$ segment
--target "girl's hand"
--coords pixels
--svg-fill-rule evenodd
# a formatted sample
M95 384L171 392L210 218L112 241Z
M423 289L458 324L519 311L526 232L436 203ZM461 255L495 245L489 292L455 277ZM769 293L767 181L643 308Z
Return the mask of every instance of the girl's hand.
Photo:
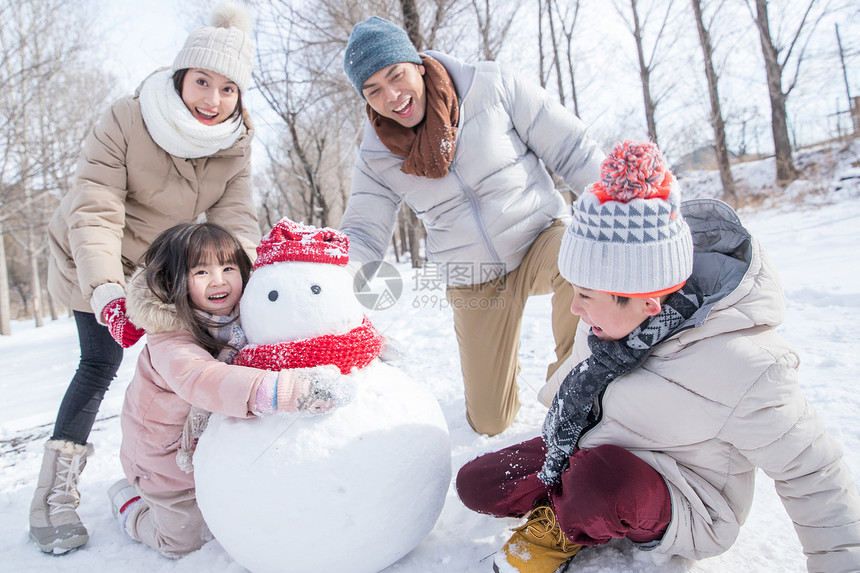
M274 384L263 382L257 393L257 410L264 414L272 411L291 412L305 412L316 415L347 404L352 398L353 390L352 384L348 376L342 376L338 367L331 365L323 365L310 368L302 368L280 371Z
M316 367L297 369L290 371L294 389L291 395L288 395L287 400L283 407L279 404L278 410L307 412L311 414L322 414L349 401L351 391L347 397L346 391L351 389L337 383L342 377L340 370L331 364ZM279 381L284 372L282 371Z

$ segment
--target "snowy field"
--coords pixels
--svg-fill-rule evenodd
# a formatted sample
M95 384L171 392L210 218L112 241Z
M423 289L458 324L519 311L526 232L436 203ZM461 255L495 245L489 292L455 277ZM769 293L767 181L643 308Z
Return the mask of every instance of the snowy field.
M171 561L123 536L112 516L106 490L122 473L118 457L120 438L119 415L125 388L131 377L140 344L128 351L118 376L104 402L91 437L96 449L82 476L80 515L90 531L91 541L82 549L58 557L42 554L28 538L27 516L44 446L66 386L76 366L78 350L73 320L64 318L37 330L30 322L13 322L13 336L0 337L0 536L1 570L39 572L242 572L216 541L179 561ZM856 182L838 189L824 181L821 193L788 201L773 201L758 211L740 213L747 226L758 236L780 271L787 297L787 317L779 331L801 352L801 384L829 430L842 444L856 483L860 484L860 397L857 387L860 357L855 338L860 317L860 185ZM549 324L549 296L533 298L527 306L522 328L520 394L523 407L511 428L492 438L475 434L465 421L458 355L451 314L441 288L426 281L406 264L398 265L405 289L394 307L367 313L378 329L398 342L406 354L396 363L433 393L442 407L450 431L454 472L473 456L537 436L546 410L536 400L553 347ZM681 559L659 560L623 541L585 550L575 558L571 572L805 572L805 559L771 481L760 472L752 512L734 547L723 555L695 563ZM519 522L513 519L497 519L472 513L461 505L451 485L442 514L432 533L414 550L384 573L466 573L491 571L492 556ZM858 172L857 144L844 164L832 180ZM750 184L763 172L772 178L772 165L743 166ZM702 190L710 176L691 182L688 196L709 194ZM283 523L283 536L303 523ZM290 555L283 555L283 571L290 571ZM331 550L337 552L340 540L331 538Z

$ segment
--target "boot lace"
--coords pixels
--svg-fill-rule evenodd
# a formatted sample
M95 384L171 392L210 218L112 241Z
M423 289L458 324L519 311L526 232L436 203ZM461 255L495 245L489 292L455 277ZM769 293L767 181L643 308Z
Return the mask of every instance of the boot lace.
M540 505L532 510L526 523L515 529L535 538L542 540L549 538L553 543L554 548L563 552L571 552L579 546L567 539L562 532L557 520L555 513L549 505Z
M73 511L78 507L80 500L80 495L77 489L77 485L82 469L84 457L81 453L70 457L58 456L57 463L57 479L47 498L49 509L49 515L55 515L61 512Z

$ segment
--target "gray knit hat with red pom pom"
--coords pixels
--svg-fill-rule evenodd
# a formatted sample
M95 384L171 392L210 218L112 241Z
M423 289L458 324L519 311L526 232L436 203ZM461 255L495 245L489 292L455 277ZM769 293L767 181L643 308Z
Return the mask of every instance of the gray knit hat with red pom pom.
M213 71L226 77L235 83L243 94L247 91L252 74L255 45L250 36L250 21L247 13L243 7L229 1L220 3L213 11L210 17L211 26L201 26L192 31L182 49L177 55L172 66L173 73L182 69L195 68Z
M575 286L631 297L659 296L679 289L691 275L693 264L693 247L690 231L680 212L680 193L676 179L666 166L664 157L655 144L628 141L616 144L613 151L601 164L601 179L589 187L574 205L574 217L563 238L558 257L559 270L563 277Z

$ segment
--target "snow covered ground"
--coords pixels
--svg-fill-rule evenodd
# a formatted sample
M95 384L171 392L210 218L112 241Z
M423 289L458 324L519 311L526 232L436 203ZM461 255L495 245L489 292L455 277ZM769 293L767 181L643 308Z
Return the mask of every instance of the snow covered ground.
M27 538L27 515L44 445L66 386L76 366L78 348L73 320L64 318L37 330L28 322L13 322L13 336L0 337L0 564L2 571L54 571L94 573L105 571L243 572L215 541L181 560L171 561L123 536L111 514L106 490L122 473L118 458L120 405L141 344L128 351L116 381L105 399L90 439L97 448L82 477L80 514L91 534L90 543L80 550L58 557L42 554ZM860 485L860 396L856 384L860 361L855 335L860 317L860 147L856 143L841 156L822 154L813 161L831 164L822 179L793 185L785 201L774 197L757 212L741 212L746 225L759 237L780 271L787 297L787 318L779 330L802 354L801 385L833 435L843 444L848 465ZM398 265L405 289L394 307L367 313L378 329L398 342L407 353L397 363L437 397L450 429L454 471L478 454L536 436L546 411L536 400L553 347L549 324L549 296L533 298L527 306L522 328L520 394L523 407L511 428L492 438L475 434L465 422L458 354L451 315L441 288L404 264ZM734 547L723 555L695 563L680 559L660 561L622 541L584 551L573 561L576 572L805 572L805 559L771 481L760 472L753 509ZM384 573L466 573L491 571L491 555L501 546L518 520L493 518L468 512L460 503L452 486L434 531L414 550ZM713 195L714 174L700 174L682 181L687 196ZM772 178L772 165L765 161L738 167L749 187ZM283 523L283 536L303 523ZM289 571L290 555L283 555L283 571ZM340 540L331 538L331 550L337 552Z

